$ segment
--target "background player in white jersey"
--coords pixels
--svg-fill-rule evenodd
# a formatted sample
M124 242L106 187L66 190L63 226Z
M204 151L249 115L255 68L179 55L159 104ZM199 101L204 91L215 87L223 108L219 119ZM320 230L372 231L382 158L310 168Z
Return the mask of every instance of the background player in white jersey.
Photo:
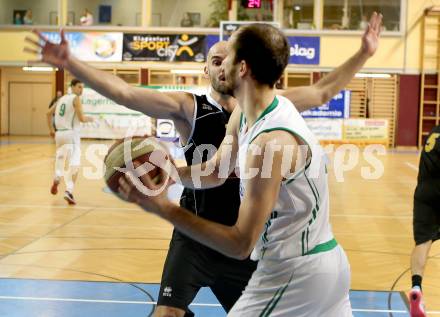
M73 196L74 186L79 172L81 151L80 146L80 122L92 122L93 118L84 115L80 98L83 91L83 83L77 79L73 79L70 84L72 92L71 94L67 94L62 97L51 107L47 113L47 121L51 136L55 136L56 147L55 170L55 174L51 188L51 194L56 195L58 191L58 186L62 176L66 186L64 198L69 204L76 204L75 200ZM54 116L55 129L52 124L52 116ZM66 174L65 169L66 161L68 167Z
M222 66L229 91L238 101L239 108L235 109L228 125L227 135L216 155L210 160L196 167L179 168L180 181L186 186L193 186L200 180L202 188L222 184L234 168L238 156L240 176L242 183L242 201L236 223L231 226L220 225L201 218L170 202L165 193L150 197L144 196L139 188L134 185L133 178L140 177L144 185L157 188L141 166L136 163L135 175L128 175L120 179L120 192L127 199L171 222L177 229L192 238L230 257L245 258L254 249L253 258L260 261L243 294L230 312L229 316L350 317L352 313L348 295L350 283L350 269L345 253L334 239L329 222L329 208L328 183L323 155L318 142L290 102L285 97L275 96L274 85L286 67L289 56L289 48L287 40L280 30L268 25L257 24L242 27L230 38L228 55ZM191 171L212 168L213 173L194 175ZM372 27L379 30L380 21Z

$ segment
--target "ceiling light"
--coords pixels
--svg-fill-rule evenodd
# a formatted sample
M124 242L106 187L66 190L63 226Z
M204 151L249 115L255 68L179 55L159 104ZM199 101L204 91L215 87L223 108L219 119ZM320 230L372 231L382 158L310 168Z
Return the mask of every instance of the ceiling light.
M391 74L379 73L358 73L354 76L357 78L391 78Z
M26 66L21 69L24 71L42 72L49 72L56 71L59 69L50 67L42 66Z

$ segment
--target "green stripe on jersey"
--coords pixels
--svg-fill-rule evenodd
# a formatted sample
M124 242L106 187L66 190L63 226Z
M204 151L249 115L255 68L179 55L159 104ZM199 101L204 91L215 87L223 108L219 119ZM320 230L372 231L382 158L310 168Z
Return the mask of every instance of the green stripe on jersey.
M283 286L278 289L273 297L266 306L262 312L259 316L260 317L266 317L270 316L270 315L275 308L279 301L290 284L292 280L293 276L293 274L292 274L288 282Z
M244 120L244 116L243 113L241 113L240 118L239 131L243 130L242 129L243 124Z
M257 119L255 122L256 123L260 120L265 116L271 112L276 108L279 103L279 101L277 97L275 95L275 97L271 103L261 114Z
M317 245L311 250L304 255L310 255L325 252L334 249L338 244L334 237L333 239L321 244Z

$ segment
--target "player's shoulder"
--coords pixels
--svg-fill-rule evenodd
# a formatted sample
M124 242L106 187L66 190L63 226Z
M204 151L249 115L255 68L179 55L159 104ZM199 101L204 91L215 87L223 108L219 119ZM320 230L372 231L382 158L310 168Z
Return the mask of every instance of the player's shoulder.
M291 100L286 97L282 95L276 95L277 100L278 98L278 103L279 107L282 112L291 114L291 115L300 117L300 115L296 107Z
M202 94L200 95L194 94L194 98L199 112L207 113L212 112L219 112L219 110L222 110L222 107L206 94Z
M263 148L269 148L267 149L273 148L275 149L281 146L295 146L299 144L295 136L289 130L282 128L275 128L273 129L263 130L253 139L252 143L258 145Z
M433 150L435 150L440 153L440 124L432 129L428 137L427 138L425 145L423 148L423 152L428 153L433 152Z

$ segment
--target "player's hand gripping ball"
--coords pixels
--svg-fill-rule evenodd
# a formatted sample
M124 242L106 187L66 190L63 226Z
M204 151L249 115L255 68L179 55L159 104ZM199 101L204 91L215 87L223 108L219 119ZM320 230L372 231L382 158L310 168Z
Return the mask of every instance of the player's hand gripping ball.
M148 173L155 185L158 185L158 188L150 188L138 178L133 181L138 190L146 195L152 195L151 192L164 186L165 179L170 176L163 168L166 164L173 163L165 145L155 138L146 136L144 137L134 137L117 140L109 149L104 161L105 170L104 175L105 182L112 192L122 199L124 199L118 192L120 177L127 173L138 176L135 171L135 167L133 163L135 161L141 164L143 173Z

